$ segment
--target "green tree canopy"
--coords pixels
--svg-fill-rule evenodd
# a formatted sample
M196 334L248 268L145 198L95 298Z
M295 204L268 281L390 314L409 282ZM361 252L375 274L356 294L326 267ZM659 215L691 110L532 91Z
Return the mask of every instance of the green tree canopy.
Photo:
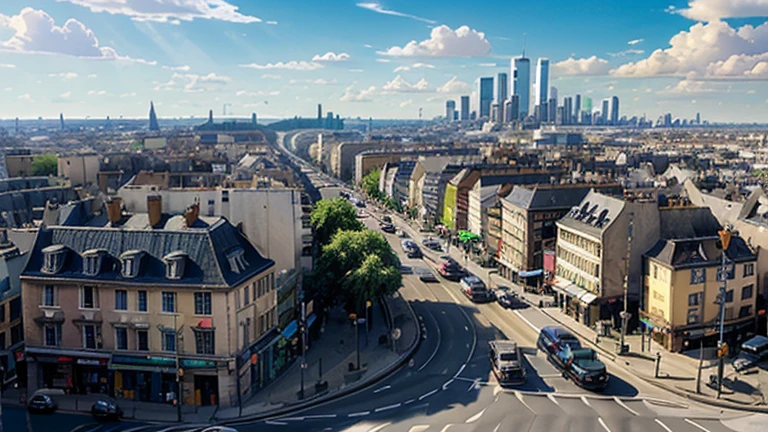
M363 230L364 226L357 218L357 210L350 202L343 198L339 198L331 200L320 200L312 211L310 217L310 221L315 230L315 235L320 245L326 245L337 232L342 230L359 231Z
M44 154L35 156L32 161L32 175L37 176L42 176L57 175L58 169L58 157L54 154Z
M380 199L382 195L381 191L379 190L379 186L381 173L381 169L375 169L367 174L361 181L361 186L364 192L369 196L375 199Z
M325 246L316 264L314 279L316 286L321 292L325 304L345 304L348 310L358 310L365 300L374 300L397 291L403 282L400 270L400 261L385 238L379 233L372 231L364 231L340 231L334 235L330 243Z

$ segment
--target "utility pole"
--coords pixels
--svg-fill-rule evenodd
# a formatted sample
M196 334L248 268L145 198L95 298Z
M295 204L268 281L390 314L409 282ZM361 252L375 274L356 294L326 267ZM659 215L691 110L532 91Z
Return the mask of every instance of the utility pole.
M625 344L626 329L630 315L627 310L628 304L628 283L630 268L631 249L633 237L633 232L634 212L629 213L628 233L628 237L625 267L625 271L623 287L623 310L620 314L622 321L620 345L620 354L624 354L629 351Z
M179 347L180 338L179 335L181 332L177 327L177 313L174 313L174 336L176 373L176 392L177 420L180 424L182 421L182 389L181 378L183 375L183 369L180 368Z
M306 368L305 351L306 353L306 330L305 326L306 320L306 304L302 298L301 307L301 314L299 328L301 332L301 355L300 374L301 384L299 394L299 398L300 400L304 398L304 371Z
M721 268L721 272L722 283L720 289L720 294L718 299L720 307L718 353L718 371L717 394L717 400L721 395L723 376L725 348L724 345L724 331L725 309L727 290L728 271L726 254L732 234L730 230L726 227L725 229L718 232L721 242L722 249Z

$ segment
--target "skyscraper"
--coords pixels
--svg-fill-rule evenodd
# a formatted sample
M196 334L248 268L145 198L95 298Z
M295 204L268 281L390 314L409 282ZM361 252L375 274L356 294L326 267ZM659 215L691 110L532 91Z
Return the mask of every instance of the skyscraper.
M152 131L157 131L159 130L159 126L158 122L153 103L153 101L150 102L149 121L149 130Z
M536 96L535 103L539 105L547 103L549 99L549 59L545 58L539 58L537 62L536 73Z
M575 95L574 106L574 110L573 112L574 116L574 123L579 123L580 121L581 109L581 96L582 95L579 94Z
M611 120L611 124L615 126L619 124L619 110L620 108L619 103L619 99L616 95L611 98L611 111L610 116Z
M547 121L551 123L555 123L556 121L558 108L557 103L557 99L553 98L550 98L547 104L548 112L547 117Z
M447 101L446 102L446 112L445 117L447 121L452 121L454 118L454 113L456 109L456 104L454 100L449 100Z
M516 120L520 118L520 95L514 94L510 97L508 109L509 107L509 112L506 112L507 120L508 122Z
M557 87L553 86L551 86L549 92L549 99L553 99L557 100L558 98L558 91Z
M504 113L505 103L508 98L508 77L507 73L502 72L497 74L496 82L494 100L498 104L499 108L499 121L503 122L506 117Z
M572 117L573 113L573 109L572 105L573 101L571 97L564 97L563 106L562 124L569 125L574 123Z
M60 127L61 131L64 131L65 129L65 125L63 113L60 113Z
M602 102L601 118L602 124L607 124L609 119L609 103L610 103L609 99L604 99Z
M461 96L460 118L463 122L469 120L470 114L470 97L468 96Z
M513 94L518 95L519 99L518 103L519 107L519 111L518 116L514 119L522 119L528 116L530 109L530 60L524 56L513 59L511 64L513 81Z
M481 77L479 83L478 95L479 101L478 107L479 113L479 117L482 118L489 119L491 114L491 106L493 99L494 92L493 85L494 80L493 77Z

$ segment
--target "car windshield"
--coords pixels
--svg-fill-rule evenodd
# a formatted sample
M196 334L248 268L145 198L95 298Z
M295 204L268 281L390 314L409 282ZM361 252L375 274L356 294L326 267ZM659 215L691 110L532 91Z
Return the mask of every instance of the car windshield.
M513 351L513 352L502 353L500 356L500 360L503 361L516 361L517 359L517 353Z

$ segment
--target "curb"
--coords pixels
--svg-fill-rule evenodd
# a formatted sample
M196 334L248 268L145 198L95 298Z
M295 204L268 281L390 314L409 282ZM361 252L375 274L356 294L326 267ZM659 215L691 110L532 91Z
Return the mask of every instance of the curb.
M401 297L412 317L416 330L416 337L410 348L406 352L401 355L399 359L386 368L381 370L355 385L339 389L337 391L325 394L303 402L289 405L261 413L236 418L227 420L214 420L221 425L236 425L242 423L248 423L292 413L314 407L355 393L369 387L388 376L406 363L413 355L416 350L420 345L422 339L421 328L418 324L418 317L409 302Z

